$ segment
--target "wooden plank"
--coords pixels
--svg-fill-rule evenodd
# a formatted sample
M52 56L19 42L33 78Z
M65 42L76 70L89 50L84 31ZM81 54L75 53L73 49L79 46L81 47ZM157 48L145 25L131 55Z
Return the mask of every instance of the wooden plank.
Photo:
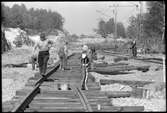
M47 102L51 103L60 102L65 102L63 103L70 102L80 102L80 100L78 99L35 99L32 101L39 102Z
M124 91L115 91L111 92L106 92L107 97L110 98L115 98L126 97L130 97L132 94L132 92Z
M88 90L100 90L102 88L98 87L88 87Z
M42 107L40 108L47 107L73 107L71 108L76 107L82 107L82 104L80 103L76 103L78 104L74 103L74 105L72 102L71 104L67 103L62 104L56 103L30 103L29 107L33 108L31 107L35 106L33 107Z
M59 107L52 106L54 107L48 106L41 106L43 107L39 106L32 106L29 108L36 109L56 109L54 110L59 109L65 109L63 110L70 109L68 110L73 109L79 109L77 110L83 109L83 106L78 106L74 107L68 106L57 106Z
M78 97L74 94L62 94L64 93L60 94L48 93L44 94L41 95L43 96L39 95L41 96L37 96L37 98L40 98L51 97L55 98L53 97L57 98L55 97L59 98L63 97L62 98L64 97L70 98L74 98Z
M93 102L102 103L100 102L104 103L102 102L107 102L111 101L107 98L98 98L100 99L97 98L93 99L92 98L88 99L89 104L90 103Z
M35 109L30 108L26 109L26 111L31 112L84 112L84 109L73 109L75 108L71 109Z
M63 106L68 105L83 105L79 102L65 102L67 103L61 102L57 102L53 103L47 102L43 103L38 101L33 101L29 104L37 104L42 105L46 105L46 106L50 104L53 105L62 105L60 106L65 105Z
M140 112L144 111L144 106L123 106L122 109L123 112Z
M155 82L147 81L140 81L132 80L134 81L130 80L118 80L104 79L100 79L100 84L103 85L109 84L118 83L132 86L136 87L134 86L138 87L142 87L147 84L153 83Z
M112 68L110 67L96 68L88 71L91 72L103 73L107 72L105 73L117 72L124 71L137 70L144 71L148 71L150 66L122 66L124 67L120 67L116 68L118 67Z
M77 99L77 97L76 96L70 97L56 97L44 96L46 97L42 96L37 96L33 99L44 99L42 100L46 99L51 100L53 99L54 100L67 99Z
M154 63L161 64L163 64L163 61L154 60L142 59L138 59L136 60L141 60L141 61Z
M96 111L101 111L99 112L106 111L114 111L125 112L129 112L127 111L132 112L140 112L144 111L144 106L103 106L99 107L102 109L98 110L97 106L93 106L93 109Z

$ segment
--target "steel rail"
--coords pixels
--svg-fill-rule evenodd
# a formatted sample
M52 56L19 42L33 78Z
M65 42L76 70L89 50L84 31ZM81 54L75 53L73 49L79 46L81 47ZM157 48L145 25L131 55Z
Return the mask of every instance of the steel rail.
M86 112L93 112L93 111L84 93L76 86L72 86L73 90L77 93L81 101L82 105L83 105Z
M53 68L47 72L46 76L41 78L38 80L37 81L35 85L35 86L32 91L25 96L20 103L21 104L19 104L16 106L14 108L11 112L22 112L26 109L33 99L39 92L40 94L40 86L44 81L46 79L51 75L58 69L60 65L60 61L58 61L54 67L55 68ZM74 53L70 55L66 58L68 59L76 54Z
M46 74L46 77L43 77L39 79L35 85L35 86L31 92L27 94L25 98L21 101L21 103L16 106L11 112L23 112L29 104L38 93L40 93L40 87L39 89L40 85L44 82L44 80L55 72L55 69L56 71L59 67L60 66L59 61L55 64L57 65Z
M40 87L39 89L40 84L39 84L36 86L35 87L31 92L27 94L25 98L21 101L21 103L16 106L11 112L23 112L24 111L26 107L28 107L29 104L33 99L40 91Z

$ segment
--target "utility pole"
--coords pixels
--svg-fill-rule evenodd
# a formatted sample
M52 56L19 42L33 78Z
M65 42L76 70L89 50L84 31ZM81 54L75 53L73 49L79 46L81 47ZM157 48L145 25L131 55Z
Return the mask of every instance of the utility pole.
M162 36L162 40L164 40L165 34L165 2L163 0L163 8L164 12L163 21L163 26L162 30L163 32Z
M138 28L139 26L138 35L138 40L142 39L141 38L142 32L142 10L143 6L141 1L139 1L140 6L139 19L139 24Z
M117 10L118 4L113 4L112 8L113 7L114 7L114 11L113 9L114 15L114 27L115 25L114 30L114 37L116 40L117 36ZM111 6L110 5L110 7L111 7Z
M114 18L115 22L115 31L114 29L115 33L114 31L114 37L116 40L117 36L117 10L118 4L115 5L114 3L115 11L114 9L115 17L114 15L115 19Z

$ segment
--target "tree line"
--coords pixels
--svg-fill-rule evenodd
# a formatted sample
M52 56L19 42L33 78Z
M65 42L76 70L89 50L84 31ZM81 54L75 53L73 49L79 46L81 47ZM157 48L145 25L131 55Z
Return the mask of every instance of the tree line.
M98 28L93 30L98 34L99 34L103 37L105 38L110 34L114 34L115 30L115 23L113 18L111 18L107 21L105 21L101 19L98 24ZM117 35L118 37L122 37L125 38L126 36L125 28L123 24L124 23L118 22L117 25Z
M165 21L164 16L165 18L165 12L164 5L165 5L163 1L151 1L146 3L147 7L147 12L140 15L139 14L135 17L133 16L129 18L130 24L127 29L126 32L127 37L135 38L139 39L137 40L143 44L143 46L150 48L157 48L157 50L164 49L164 41L163 37L165 25ZM138 31L139 31L140 29L140 32L135 32Z
M35 9L33 8L29 9L28 10L24 4L19 5L17 4L13 5L11 8L7 6L5 6L2 2L1 6L2 18L2 22L5 27L12 27L14 28L18 27L22 29L31 29L36 30L40 32L48 30L55 29L61 30L63 29L64 19L58 12L54 12L50 10L42 9Z

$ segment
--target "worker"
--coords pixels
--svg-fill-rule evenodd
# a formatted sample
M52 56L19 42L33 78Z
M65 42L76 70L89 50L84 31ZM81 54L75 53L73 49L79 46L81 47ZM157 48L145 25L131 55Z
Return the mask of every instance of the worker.
M60 61L60 69L63 70L67 69L67 61L68 51L68 47L67 49L68 42L64 42L64 45L59 48L58 54Z
M88 70L90 67L90 60L91 62L90 56L90 52L91 52L87 45L83 45L82 50L81 57L81 61L82 75L83 77L81 87L82 90L87 90L88 89L86 83L87 83L88 75Z
M94 67L94 60L97 60L97 55L96 50L94 46L93 45L90 49L91 53L90 51L91 62L90 60L91 63L90 66L92 70Z
M132 53L133 57L136 57L137 55L137 49L136 44L136 40L133 40L132 44L131 45Z
M41 74L44 78L46 73L47 67L47 63L49 59L49 51L52 46L53 42L50 40L46 38L45 33L41 33L40 36L40 41L35 44L33 53L35 53L37 48L39 49L38 57L38 61L40 76Z

